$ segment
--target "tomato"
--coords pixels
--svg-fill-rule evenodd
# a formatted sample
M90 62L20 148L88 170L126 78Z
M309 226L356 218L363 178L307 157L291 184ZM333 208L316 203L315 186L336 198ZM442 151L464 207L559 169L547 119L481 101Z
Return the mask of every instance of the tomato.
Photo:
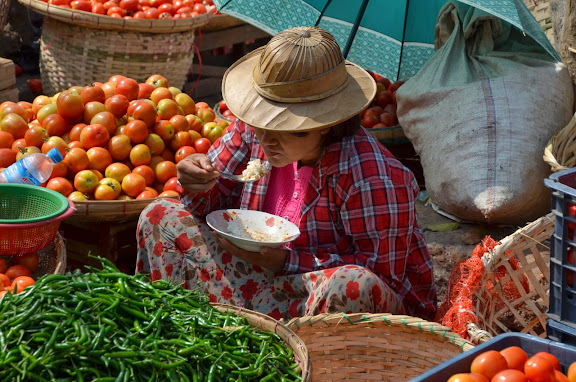
M190 129L190 125L186 117L180 114L179 114L172 116L169 121L174 127L175 133L182 132L186 132Z
M38 94L42 93L43 89L43 85L40 79L34 78L32 78L27 80L28 87L34 94Z
M9 277L4 274L5 273L0 273L0 282L1 282L3 287L7 287L11 285L12 283Z
M218 105L219 105L219 110L221 114L227 110L228 110L227 104L226 104L225 100L221 100Z
M170 148L175 152L180 148L184 146L189 146L193 144L192 138L191 137L189 133L185 131L181 131L176 133L170 142Z
M31 126L26 132L24 138L28 146L34 146L40 148L46 139L47 140L49 137L48 132L43 127L39 126ZM4 132L0 132L0 147L2 147L1 140L1 134Z
M47 132L49 136L60 136L64 134L68 129L68 124L66 120L62 116L58 114L51 114L46 117L42 122L42 126Z
M100 103L104 104L106 100L106 96L102 88L93 84L84 86L80 92L80 95L85 105L89 102L94 101L100 102Z
M154 198L158 196L158 192L154 193L153 192L149 190L145 190L136 196L136 199L143 199Z
M142 165L146 165L150 163L151 159L151 153L149 147L143 144L136 144L131 150L129 156L131 164L136 167Z
M166 190L168 191L164 191L157 196L160 197L167 197L175 199L179 199L180 196L178 192L171 190Z
M50 179L46 185L46 188L53 190L60 193L66 197L68 197L74 190L72 183L68 179L61 177L55 177Z
M122 190L121 184L116 180L112 178L104 178L100 180L99 184L95 190L94 195L95 199L100 200L113 200L117 198L120 194Z
M138 99L139 91L140 89L137 81L133 79L128 77L124 77L117 82L115 90L115 94L122 94L130 101Z
M14 256L12 256L12 260L11 260L13 265L23 265L27 268L32 272L36 272L36 269L38 269L38 253L36 252L29 252L31 253L26 253L22 255Z
M108 143L107 148L111 155L114 160L119 161L124 160L128 158L132 149L132 147L129 136L123 135L117 135L112 137L111 137Z
M149 102L145 100L137 100L131 102L127 110L126 114L128 121L132 120L137 119L144 121L149 128L152 128L156 122L157 114L156 108Z
M142 165L135 167L132 171L132 173L135 173L140 175L145 178L146 184L147 186L151 186L154 182L156 180L156 176L154 171L150 166L146 165Z
M566 375L565 375L561 372L557 370L555 370L555 382L570 382Z
M116 118L113 114L107 111L102 111L92 117L89 124L100 124L106 127L107 131L108 129L109 136L113 136L116 131L117 125ZM102 105L104 109L105 110L105 106Z
M186 93L181 92L183 93L175 94L174 99L178 105L179 106L181 107L183 111L185 116L190 115L194 115L196 112L196 105L193 99Z
M149 98L154 88L151 84L143 83L139 83L139 92L138 99L144 99ZM144 16L143 12L139 12L139 16L140 14L142 19L143 17ZM134 18L136 18L136 14L135 13Z
M549 360L553 366L555 370L561 371L561 365L558 359L553 355L547 352L539 352L533 355L535 356L539 356L545 358Z
M89 149L86 152L89 159L89 164L88 168L97 170L101 172L105 172L106 168L113 163L113 159L109 151L102 147L93 147Z
M18 152L28 146L27 145L25 138L21 138L15 140L12 145L11 148L12 151Z
M143 143L148 136L149 132L148 127L144 121L140 120L133 120L126 123L124 130L124 134L129 137L132 143Z
M72 173L76 173L83 170L87 169L90 164L90 160L85 150L81 148L72 148L66 155L64 158L64 162L65 162L68 168Z
M90 124L82 129L80 136L80 141L84 147L88 149L94 147L103 147L107 144L110 137L109 131L104 125L100 124Z
M509 369L513 369L518 370L523 372L525 363L529 358L526 352L521 348L517 346L511 346L499 351L503 355L507 362Z
M163 76L159 74L152 74L146 79L145 83L152 85L155 88L161 87L165 87L168 88L169 84L167 79Z
M504 370L499 372L492 378L490 382L529 382L529 381L522 371L511 369L507 369L509 370Z
M84 112L83 115L83 122L87 124L91 124L91 121L94 117L96 115L107 110L104 104L100 102L96 101L89 101L85 106Z
M158 87L153 90L150 96L150 98L157 106L161 100L165 99L174 100L174 96L173 94L167 86L165 87L161 86L163 87Z
M49 179L51 179L57 177L66 177L68 173L68 169L66 163L62 161L54 165L52 172Z
M33 278L29 276L19 276L14 279L11 285L12 290L16 289L16 293L20 293L21 292L26 288L35 284L35 282Z
M121 183L124 177L130 173L131 171L130 169L126 164L118 162L117 162L110 164L105 170L104 176L108 178L112 178L116 180Z
M176 164L170 161L164 161L159 163L156 167L154 171L156 175L156 179L161 183L164 183L170 179L177 176L177 171Z
M15 139L25 138L25 133L28 129L28 122L23 118L19 115L15 113L9 113L0 120L0 131L4 131L9 133L13 135Z
M75 120L83 116L84 108L84 104L82 98L80 94L74 93L67 90L61 92L58 96L56 101L57 109L58 114L65 118L69 120Z
M27 276L31 277L32 275L31 271L26 267L23 265L13 265L7 269L5 273L5 275L9 278L13 280L14 279L21 276Z
M105 107L107 111L111 113L117 118L123 117L126 113L130 104L130 102L127 97L122 94L115 94L105 100Z
M202 128L203 128L204 122L201 118L195 115L191 114L190 115L186 115L185 117L188 121L190 128L189 132L192 131L201 132Z
M64 139L58 136L53 136L48 138L42 145L41 149L42 153L46 153L45 154L53 148L57 148L60 153L61 153L64 158L67 152L68 146L68 145Z
M569 382L576 382L576 362L572 362L568 368L567 375Z
M176 151L175 156L175 163L178 163L183 159L192 154L196 153L196 150L191 146L182 146Z
M11 146L15 140L14 136L10 133L3 131L0 130L0 148L11 148ZM25 138L26 140L26 135L30 129L28 129L28 130L25 134ZM27 139L27 144L30 145L34 145L30 143L29 143ZM35 143L34 146L36 146Z
M212 122L215 120L216 116L214 110L208 107L202 107L204 108L197 109L197 111L196 115L201 118L204 122L205 123ZM198 108L198 103L196 105Z
M194 143L194 147L198 153L201 153L206 154L209 150L211 145L210 141L206 138L199 138L201 139L197 139Z
M0 168L4 168L7 167L16 162L16 160L17 152L11 149L7 148L0 148Z
M132 173L125 176L122 182L122 190L128 195L133 197L137 197L141 192L145 190L146 186L146 181L144 177L136 173Z
M4 274L6 270L7 268L8 270L8 264L5 259L1 258L0 259L0 274Z
M83 170L79 172L74 176L74 188L82 194L91 194L99 184L99 180L96 174L90 170ZM69 195L69 200L71 195Z
M528 359L525 365L524 370L524 374L528 377L531 382L555 382L554 368L553 364L546 358L538 356L533 356Z
M475 382L475 380L470 375L470 373L459 373L450 377L447 382Z
M499 372L507 368L507 364L506 360L503 355L500 354L500 352L494 350L490 350L476 356L471 365L470 370L471 372L481 374L485 376L490 379Z
M88 200L88 199L87 195L79 191L73 191L68 197L69 200L76 201L84 201Z
M37 115L39 110L44 106L52 103L51 98L45 95L37 95L39 96L35 97L32 103L32 111L34 115Z
M147 137L143 143L148 146L152 154L160 154L165 148L165 144L163 140L159 135L154 133L150 133Z
M178 192L178 181L177 177L173 177L169 179L164 183L162 191L174 191Z

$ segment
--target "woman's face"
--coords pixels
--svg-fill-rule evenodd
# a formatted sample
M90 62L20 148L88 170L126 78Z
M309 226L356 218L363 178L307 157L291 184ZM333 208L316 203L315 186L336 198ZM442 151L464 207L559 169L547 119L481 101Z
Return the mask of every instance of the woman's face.
M314 166L322 153L324 136L329 130L329 128L307 132L303 132L295 133L274 131L254 128L255 133L263 148L265 154L270 164L275 167L283 167L291 163L299 161L301 165L308 166Z

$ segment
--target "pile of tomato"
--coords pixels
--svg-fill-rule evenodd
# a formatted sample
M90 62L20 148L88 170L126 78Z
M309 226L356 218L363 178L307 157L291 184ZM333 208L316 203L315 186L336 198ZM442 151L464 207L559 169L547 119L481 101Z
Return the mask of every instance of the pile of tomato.
M27 287L35 284L35 281L31 274L37 270L39 262L39 257L37 252L30 253L11 257L9 262L2 258L0 258L0 298L5 294L9 292L14 293L19 293Z
M154 198L159 196L178 197L176 163L195 152L206 153L214 141L223 135L229 121L217 117L215 112L206 102L196 102L187 94L169 85L166 78L158 74L153 74L145 82L139 83L131 78L119 75L111 76L107 82L73 87L52 96L39 95L31 103L22 101L17 103L6 101L0 105L0 171L25 156L34 153L46 153L53 148L57 148L65 159L55 166L49 179L43 186L56 191L72 200L101 200Z
M193 17L208 13L216 14L217 12L212 0L42 0L49 4L112 17L128 19L175 19Z
M387 78L369 71L369 72L376 82L377 91L375 97L367 109L360 114L362 126L366 128L384 128L398 126L396 94L397 89L405 82L401 80L393 82Z
M565 375L561 370L561 365L557 357L548 352L539 352L530 356L521 348L517 346L510 346L500 351L492 350L486 351L475 357L471 365L469 373L461 373L453 375L447 382L576 382L576 360L568 367Z

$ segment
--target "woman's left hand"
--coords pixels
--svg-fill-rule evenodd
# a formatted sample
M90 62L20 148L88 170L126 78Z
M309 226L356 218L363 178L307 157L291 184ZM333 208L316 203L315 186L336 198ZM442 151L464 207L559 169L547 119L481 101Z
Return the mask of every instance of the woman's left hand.
M268 270L274 273L278 273L283 270L289 251L285 249L279 248L263 247L261 252L251 252L239 248L224 238L220 237L215 231L213 233L216 239L225 252L242 259L250 264L259 266Z

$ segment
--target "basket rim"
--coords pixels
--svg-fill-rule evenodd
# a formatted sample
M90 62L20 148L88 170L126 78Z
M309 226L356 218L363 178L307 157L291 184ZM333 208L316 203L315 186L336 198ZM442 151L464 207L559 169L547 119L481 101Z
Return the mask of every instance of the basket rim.
M10 189L21 190L18 192L25 192L33 194L46 194L58 200L61 205L59 209L47 215L39 217L15 220L16 219L0 219L0 227L8 228L17 226L22 227L26 224L31 224L36 225L40 222L44 224L52 220L65 213L70 206L70 201L63 195L53 190L43 187L26 184L14 183L4 183L0 185L0 189Z
M324 313L314 316L306 316L294 318L287 322L286 326L291 329L295 327L294 331L297 335L299 329L305 327L319 326L327 328L328 327L342 325L358 325L374 323L390 326L403 327L413 330L434 335L436 337L456 346L462 351L466 351L476 347L473 343L463 338L449 328L438 323L430 321L417 317L387 313Z
M65 212L57 216L47 220L43 220L35 222L26 223L18 224L0 224L0 228L9 229L22 229L35 227L40 226L47 225L59 222L71 216L76 210L74 203L68 199L69 205Z
M207 24L212 16L211 12L194 17L175 19L128 19L111 17L106 15L95 14L90 12L71 9L47 3L41 0L18 0L19 3L47 17L70 24L92 28L123 31L130 32L144 32L156 34L166 33L181 32L193 30Z

